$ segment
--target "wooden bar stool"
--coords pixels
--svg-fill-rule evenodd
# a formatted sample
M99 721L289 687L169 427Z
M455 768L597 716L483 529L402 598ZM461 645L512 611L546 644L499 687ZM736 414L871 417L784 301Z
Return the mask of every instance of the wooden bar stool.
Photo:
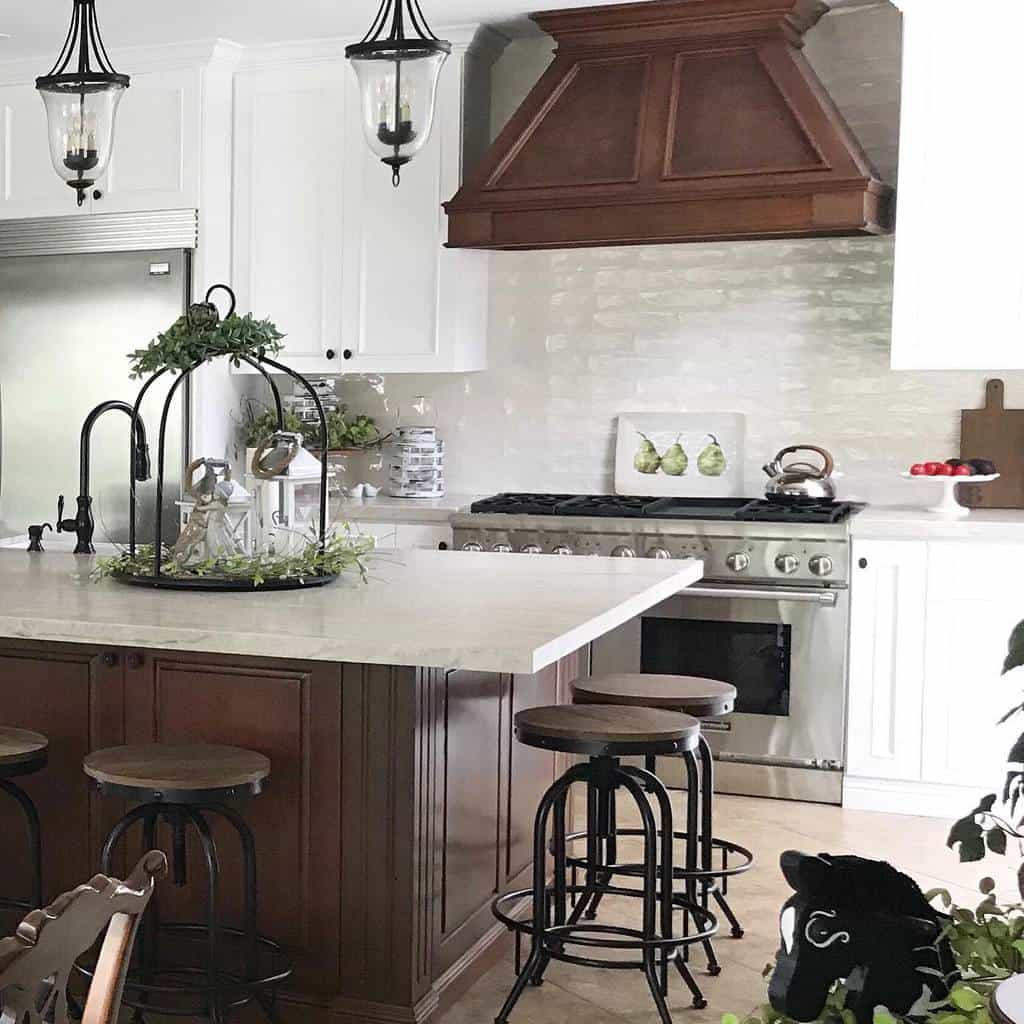
M109 875L114 848L134 824L141 823L143 849L155 849L159 822L169 825L172 838L172 880L178 888L187 885L186 836L191 829L199 840L206 872L207 914L202 924L160 924L155 901L149 909L139 940L139 965L127 978L125 1004L135 1010L134 1021L144 1020L143 1012L161 1016L204 1016L215 1024L223 1022L231 1010L256 1001L269 1021L276 1021L275 999L278 988L293 972L279 945L257 932L257 883L255 842L250 828L232 804L260 793L271 771L270 759L256 752L228 746L152 744L99 750L85 757L83 768L102 794L123 798L136 805L118 822L107 839L102 852L101 872ZM208 816L221 817L238 834L243 858L243 928L225 928L218 919L220 867ZM201 942L197 964L162 958L157 950L165 938L179 948ZM240 948L231 962L228 939ZM91 968L80 964L79 971L91 977Z
M649 674L609 674L576 681L573 686L573 698L577 705L602 704L624 708L647 707L683 713L699 720L729 714L735 706L737 691L733 685L717 680L695 677ZM751 852L735 843L715 837L713 819L714 769L710 745L702 731L698 743L700 810L700 866L692 877L686 869L676 871L676 878L686 881L695 880L699 884L701 905L707 910L709 897L713 898L730 925L732 937L743 937L743 929L727 899L728 879L748 870L754 861ZM709 943L706 947L710 973L717 974L720 969ZM655 775L655 756L646 756L645 763L648 771ZM715 851L721 855L720 867L715 866ZM691 842L686 833L676 837ZM688 793L694 782L688 776Z
M29 775L41 770L47 764L49 741L45 736L28 730L0 726L0 789L17 802L24 816L27 832L31 887L25 897L11 896L0 896L0 907L25 910L32 910L43 907L41 833L38 813L33 801L12 779Z
M708 940L717 927L713 915L696 903L687 903L674 894L672 809L668 793L657 777L642 769L620 765L621 756L673 755L694 763L701 728L692 717L657 709L596 706L542 707L519 712L514 720L517 740L529 746L584 756L590 759L571 768L545 792L535 817L533 887L499 896L492 905L493 913L517 935L516 981L495 1022L505 1024L528 984L539 985L551 960L597 968L641 970L645 975L662 1024L672 1024L666 1002L669 964L674 963L690 991L696 1008L707 1004L680 952L686 944ZM609 833L608 810L615 790L624 789L636 804L642 823L643 861L636 875L643 880L640 890L613 885L614 864L601 871L600 840ZM587 787L587 878L584 886L567 885L567 801L571 788L579 782ZM642 923L640 929L584 922L582 914L589 901L607 894L634 898L642 901ZM697 922L696 933L676 936L673 917L678 910ZM528 897L533 901L529 920L513 919L510 909ZM546 876L549 820L552 824L553 882L549 887ZM520 962L519 945L523 934L530 936L530 955L524 967ZM651 788L660 812L660 828L645 791ZM640 955L636 961L612 958L623 951ZM568 897L580 897L570 912ZM689 846L695 868L696 845ZM605 959L595 954L612 953Z

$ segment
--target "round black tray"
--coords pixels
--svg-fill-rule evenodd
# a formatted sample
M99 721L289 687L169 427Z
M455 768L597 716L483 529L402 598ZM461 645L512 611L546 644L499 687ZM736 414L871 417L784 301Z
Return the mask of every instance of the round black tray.
M210 592L241 592L252 593L309 589L326 586L338 578L336 574L330 574L290 579L267 579L258 585L251 579L198 578L188 579L167 576L139 575L131 575L112 573L109 578L119 583L134 586L164 589Z

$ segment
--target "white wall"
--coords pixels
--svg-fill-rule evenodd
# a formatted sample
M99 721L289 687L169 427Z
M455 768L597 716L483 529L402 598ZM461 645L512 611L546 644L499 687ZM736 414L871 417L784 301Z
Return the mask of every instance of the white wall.
M456 492L514 489L601 491L612 486L614 416L621 410L739 410L749 417L747 488L752 494L761 488L760 465L781 446L802 440L831 447L845 473L844 492L878 501L908 500L904 484L895 476L913 461L957 454L960 408L981 404L985 374L892 372L889 368L893 242L892 238L595 249L494 255L491 286L490 367L486 373L456 377L389 377L386 388L393 405L424 391L435 397L450 450L449 489ZM900 19L889 6L830 13L808 37L808 55L887 181L895 179L898 132ZM514 42L495 68L494 97L499 121L510 114L550 56L549 40ZM1024 372L1007 376L1009 402L1024 405Z

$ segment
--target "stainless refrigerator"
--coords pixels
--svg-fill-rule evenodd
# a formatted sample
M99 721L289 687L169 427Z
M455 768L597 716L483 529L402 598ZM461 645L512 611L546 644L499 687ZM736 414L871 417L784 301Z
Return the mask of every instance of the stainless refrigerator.
M66 496L65 516L73 518L79 487L80 431L88 412L110 398L134 403L141 382L130 380L128 353L145 345L180 316L188 299L191 252L182 249L42 255L7 255L0 239L0 539L23 535L30 524L56 523L58 494ZM129 416L112 410L98 420L92 433L91 482L97 541L125 542L128 531L129 459ZM181 388L168 422L164 522L170 538L177 535L177 509L184 451L187 395ZM171 379L154 386L141 409L153 457L154 480L138 485L140 542L151 539L155 520L155 475L160 413Z

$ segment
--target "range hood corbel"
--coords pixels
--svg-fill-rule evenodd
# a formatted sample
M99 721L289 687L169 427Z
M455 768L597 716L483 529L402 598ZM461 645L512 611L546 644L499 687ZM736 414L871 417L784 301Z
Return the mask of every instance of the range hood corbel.
M449 247L518 249L875 234L892 230L894 194L878 175L802 52L803 36L828 9L817 0L653 0L645 2L535 14L532 19L557 41L555 59L459 192L446 205Z

